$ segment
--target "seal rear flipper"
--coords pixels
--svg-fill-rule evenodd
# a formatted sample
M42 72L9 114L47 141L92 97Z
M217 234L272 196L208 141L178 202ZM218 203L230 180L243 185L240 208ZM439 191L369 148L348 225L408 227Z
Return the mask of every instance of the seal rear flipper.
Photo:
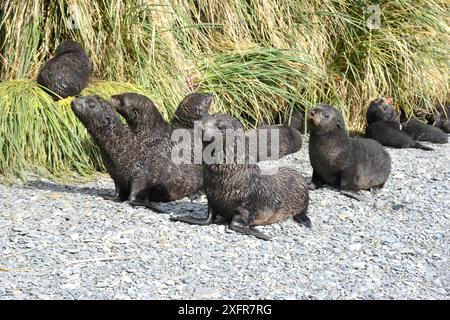
M107 200L111 200L115 202L123 202L127 200L129 195L122 191L120 189L116 184L115 187L115 192L113 196L106 194L102 194L102 197Z
M170 217L169 221L178 221L196 225L208 225L212 224L215 220L216 216L216 214L209 204L208 207L208 213L206 218L200 218L189 216Z
M259 239L266 240L266 241L271 240L271 237L270 237L259 231L255 229L248 226L247 226L232 222L229 226L229 229L241 234L250 235L255 237Z
M424 150L429 151L434 151L434 149L430 147L428 147L416 141L414 141L412 147L415 148Z
M305 210L305 212L302 212L294 216L293 219L298 223L308 228L311 228L312 224L311 225L311 221L307 215Z
M367 202L370 200L366 196L359 194L355 191L345 190L340 190L340 193L346 196L357 200L363 202Z
M201 218L190 216L180 216L178 217L170 217L169 221L175 221L184 222L189 224L198 225L209 225L213 223L208 217L206 218Z
M253 228L251 228L248 222L250 217L249 211L243 208L237 208L229 225L229 229L242 234L251 235L257 238L264 240L269 240L272 238Z

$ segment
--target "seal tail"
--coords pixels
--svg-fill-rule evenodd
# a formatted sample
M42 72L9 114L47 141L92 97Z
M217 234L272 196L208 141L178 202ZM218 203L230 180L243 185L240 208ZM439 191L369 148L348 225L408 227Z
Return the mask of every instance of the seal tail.
M428 147L416 141L415 140L412 146L414 148L420 149L428 151L433 151L434 149L430 147Z

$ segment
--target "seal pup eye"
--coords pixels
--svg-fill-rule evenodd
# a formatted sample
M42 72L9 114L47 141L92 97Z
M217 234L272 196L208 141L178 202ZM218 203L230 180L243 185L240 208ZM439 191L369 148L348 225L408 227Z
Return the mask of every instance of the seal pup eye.
M217 126L218 131L219 130L223 130L224 129L224 125L221 124Z
M324 117L327 118L329 118L329 114L328 113L324 113Z

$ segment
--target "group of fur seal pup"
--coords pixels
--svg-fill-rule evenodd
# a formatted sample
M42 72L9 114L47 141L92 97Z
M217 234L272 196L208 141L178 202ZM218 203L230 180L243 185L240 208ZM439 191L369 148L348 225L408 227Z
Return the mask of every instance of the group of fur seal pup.
M223 113L208 114L213 98L211 94L197 92L189 94L181 101L171 122L165 120L155 105L148 97L132 92L112 96L109 100L94 96L83 96L74 99L71 104L72 111L83 124L100 150L105 166L115 185L114 201L126 201L135 206L145 206L157 212L165 212L156 202L170 202L203 190L208 200L207 216L202 218L187 216L171 217L171 220L200 225L212 225L218 215L226 219L231 230L266 240L271 239L254 226L271 224L292 218L301 225L311 228L311 222L307 215L309 196L308 192L326 185L337 188L344 195L363 201L367 200L358 190L368 190L375 192L384 186L391 172L391 158L383 147L432 149L421 144L417 140L438 143L448 143L448 137L443 130L449 129L450 110L448 104L442 107L432 125L398 116L392 105L392 99L380 98L371 102L367 112L367 127L364 138L349 136L341 113L331 105L319 104L309 112L308 124L310 133L309 154L313 175L309 183L294 169L283 167L272 175L262 174L260 167L247 157L242 161L236 161L237 141L244 141L245 148L249 147L248 133L236 118ZM78 95L87 84L92 71L92 65L83 48L74 41L64 41L56 50L55 56L44 64L38 75L38 83L48 89L53 98ZM179 147L172 139L173 130L182 128L194 137L194 121L200 121L202 138L219 134L225 142L219 151L228 162L175 163L171 157L174 149ZM295 112L289 121L281 125L263 125L249 131L265 129L278 130L279 142L279 157L301 150L303 138L300 129L305 122L300 112ZM214 140L202 139L200 153L211 144ZM187 148L196 148L189 141Z

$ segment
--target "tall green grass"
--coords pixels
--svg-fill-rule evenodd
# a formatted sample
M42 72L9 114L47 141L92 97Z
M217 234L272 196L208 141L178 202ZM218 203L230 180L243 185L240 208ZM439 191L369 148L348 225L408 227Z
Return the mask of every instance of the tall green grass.
M410 113L417 107L413 97L423 97L429 110L433 99L448 99L449 83L450 4L443 0L392 1L378 0L381 10L381 28L369 30L366 22L371 14L366 11L371 1L351 0L296 1L258 0L128 0L58 0L54 1L36 0L3 0L0 5L0 79L6 81L0 84L0 117L2 132L24 131L23 118L6 114L28 108L37 112L27 114L27 126L40 130L44 125L42 113L56 117L53 104L32 82L18 79L34 79L43 62L51 56L56 46L64 39L72 38L82 42L93 62L96 82L84 92L107 95L119 88L106 89L115 82L126 91L140 90L151 97L167 119L171 118L179 101L192 90L209 91L215 95L213 110L233 114L247 124L254 120L273 121L275 113L287 114L294 108L306 111L318 102L332 103L342 110L350 128L360 130L365 127L364 116L369 101L381 95L392 96L398 107ZM2 136L1 174L17 175L24 169L38 164L52 175L65 171L86 174L100 168L96 152L81 142L87 136L70 112L63 112L48 133L74 131L74 138L48 137L47 148L42 141L34 140L16 146L17 155L7 154L15 147ZM78 5L79 15L78 28L70 29L66 22L70 14L70 5ZM67 109L67 100L57 104Z

